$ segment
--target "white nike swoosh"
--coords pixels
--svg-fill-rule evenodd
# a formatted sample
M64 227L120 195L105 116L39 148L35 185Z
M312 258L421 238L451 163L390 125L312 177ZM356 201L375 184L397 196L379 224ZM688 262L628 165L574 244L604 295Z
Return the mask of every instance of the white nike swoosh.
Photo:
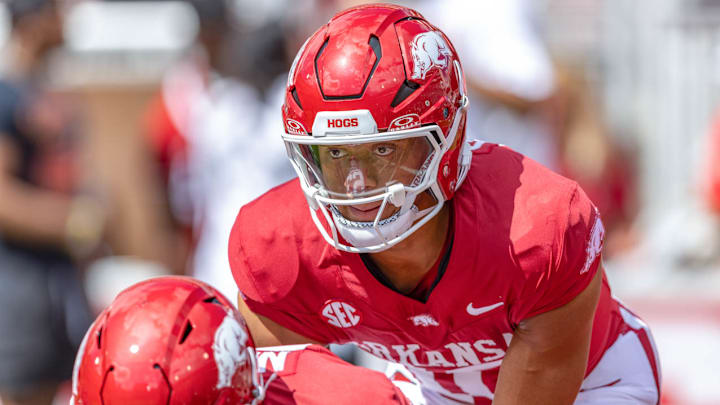
M466 309L467 311L470 315L477 316L490 311L503 305L505 304L502 301L495 304L490 305L477 308L473 308L472 303L469 303Z

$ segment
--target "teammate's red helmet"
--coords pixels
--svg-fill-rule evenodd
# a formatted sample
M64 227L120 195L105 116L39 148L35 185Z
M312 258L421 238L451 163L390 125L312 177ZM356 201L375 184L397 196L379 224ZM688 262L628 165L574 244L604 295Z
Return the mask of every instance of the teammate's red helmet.
M289 73L285 102L282 109L285 128L284 140L310 206L313 218L326 240L338 248L353 252L372 252L386 249L402 240L438 213L444 201L450 199L464 178L469 162L469 153L465 153L465 123L467 100L461 66L455 50L446 35L414 10L396 5L372 4L349 9L336 15L307 40L298 53ZM326 222L319 221L316 210L321 210ZM434 203L418 201L422 194ZM348 243L339 240L337 231Z
M80 405L144 404L151 405L196 404L249 404L262 396L255 365L254 343L243 319L228 300L215 289L202 282L187 277L162 277L139 283L123 291L97 319L86 334L77 356L73 376L73 391L71 404Z

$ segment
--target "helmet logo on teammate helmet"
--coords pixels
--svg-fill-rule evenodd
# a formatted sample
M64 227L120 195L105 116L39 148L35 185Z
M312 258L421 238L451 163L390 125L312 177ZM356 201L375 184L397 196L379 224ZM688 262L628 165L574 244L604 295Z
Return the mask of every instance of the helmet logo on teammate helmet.
M414 64L412 78L424 80L427 73L434 67L438 67L442 69L447 68L450 58L452 54L448 45L439 33L435 31L429 31L418 34L413 38L411 50Z
M236 319L229 313L215 332L212 348L218 372L218 382L216 388L220 388L231 387L233 378L238 368L248 360L246 350L244 349L247 345L248 335L244 329Z

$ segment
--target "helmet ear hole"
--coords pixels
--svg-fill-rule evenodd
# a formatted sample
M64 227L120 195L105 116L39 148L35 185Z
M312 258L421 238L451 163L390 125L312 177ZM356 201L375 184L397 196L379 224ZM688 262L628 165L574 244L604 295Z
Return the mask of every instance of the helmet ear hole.
M210 303L218 305L222 305L219 300L215 297L214 296L203 300L203 302L208 303Z
M186 324L186 326L180 339L179 344L183 344L193 330L193 327L189 320L188 320Z

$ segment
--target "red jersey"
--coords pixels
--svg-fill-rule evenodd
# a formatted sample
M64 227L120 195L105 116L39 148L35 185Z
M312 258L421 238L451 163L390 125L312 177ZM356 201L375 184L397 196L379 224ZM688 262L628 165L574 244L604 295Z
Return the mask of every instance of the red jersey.
M294 345L262 348L257 349L258 367L266 382L274 372L277 376L270 382L263 404L268 405L322 405L329 404L362 405L372 404L385 405L408 405L408 401L399 389L383 373L350 364L335 356L330 350L318 345Z
M445 397L464 402L490 404L496 384L500 365L516 326L523 320L565 305L584 290L598 270L604 230L596 209L576 183L507 148L493 144L486 144L475 151L468 176L452 200L454 240L445 272L425 302L412 299L385 286L368 271L359 255L337 250L324 240L311 219L305 199L297 180L279 186L241 209L230 237L229 255L233 274L248 306L254 311L302 335L323 343L357 343L359 347L379 357L406 365L426 387ZM588 373L618 335L622 322L617 302L612 299L605 277L595 317L589 359Z

